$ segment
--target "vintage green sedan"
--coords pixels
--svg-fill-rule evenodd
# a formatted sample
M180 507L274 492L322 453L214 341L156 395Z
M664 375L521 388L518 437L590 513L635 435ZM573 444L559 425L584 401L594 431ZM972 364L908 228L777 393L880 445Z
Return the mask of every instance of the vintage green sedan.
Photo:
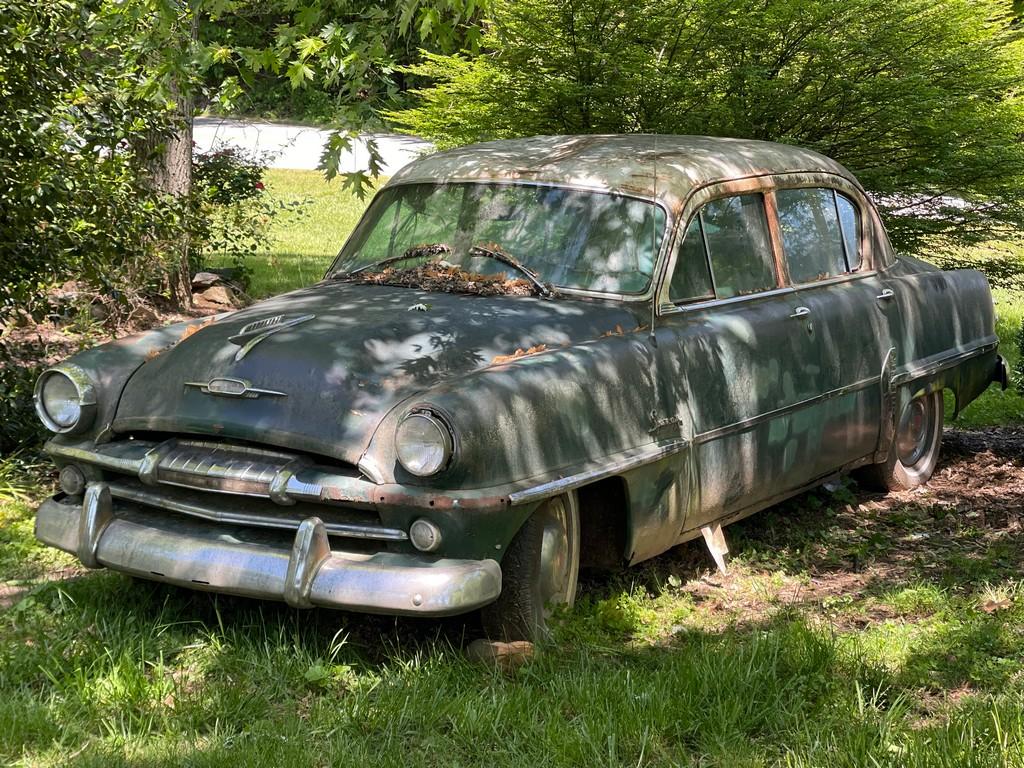
M381 189L322 281L204 323L174 325L85 351L43 373L36 388L37 413L54 435L46 447L60 469L61 492L38 508L36 535L86 564L198 589L282 600L295 607L319 606L395 614L448 615L480 610L490 637L511 639L541 636L552 606L573 603L579 569L637 563L702 535L721 568L726 549L722 526L848 471L883 489L907 489L927 481L937 464L946 389L959 410L1007 373L998 355L990 288L978 271L943 271L893 252L875 207L853 175L827 157L792 146L721 138L631 135L542 137L486 143L431 155L406 166Z

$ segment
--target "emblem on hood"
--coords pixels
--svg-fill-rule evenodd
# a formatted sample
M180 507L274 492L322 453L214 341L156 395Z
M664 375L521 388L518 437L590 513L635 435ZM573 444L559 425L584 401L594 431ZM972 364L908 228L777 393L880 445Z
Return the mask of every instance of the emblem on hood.
M241 346L234 359L236 362L242 360L254 346L273 334L315 318L315 314L289 317L284 315L280 315L252 322L244 326L239 333L232 336L228 339L231 343Z
M227 397L253 399L262 395L286 397L288 393L272 390L252 387L248 381L240 379L220 377L212 379L208 382L185 382L185 386L198 388L205 394Z

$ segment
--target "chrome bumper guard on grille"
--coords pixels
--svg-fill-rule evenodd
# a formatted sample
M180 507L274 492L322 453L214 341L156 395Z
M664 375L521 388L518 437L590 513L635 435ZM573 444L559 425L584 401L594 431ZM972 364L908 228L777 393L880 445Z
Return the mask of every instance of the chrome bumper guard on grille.
M443 559L431 561L424 557L383 552L371 554L332 550L326 528L318 517L303 520L289 546L279 532L262 532L263 539L238 534L225 526L198 520L148 514L131 504L115 503L107 483L92 483L87 488L81 505L67 503L58 496L41 504L36 517L36 536L45 543L76 555L88 568L107 567L142 577L187 587L259 598L283 600L295 608L319 606L394 614L447 616L462 613L492 602L501 592L501 572L497 561Z

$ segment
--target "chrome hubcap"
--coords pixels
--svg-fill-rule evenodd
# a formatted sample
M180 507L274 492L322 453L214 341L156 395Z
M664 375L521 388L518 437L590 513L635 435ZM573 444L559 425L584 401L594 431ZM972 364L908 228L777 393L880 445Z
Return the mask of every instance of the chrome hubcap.
M544 604L571 604L575 595L579 553L578 533L576 529L577 517L569 507L570 501L565 497L558 497L548 502L544 510L544 517L540 564L540 592Z
M929 437L933 428L934 415L928 405L928 396L921 396L911 401L904 410L897 432L896 445L898 458L904 466L912 466L920 460L928 448Z

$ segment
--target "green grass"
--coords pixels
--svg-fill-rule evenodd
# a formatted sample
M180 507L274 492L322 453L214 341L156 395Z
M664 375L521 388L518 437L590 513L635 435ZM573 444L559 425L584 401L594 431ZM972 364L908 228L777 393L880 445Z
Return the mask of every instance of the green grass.
M343 189L340 180L326 182L321 172L311 171L270 169L266 176L267 191L277 202L300 205L279 213L273 223L266 248L245 260L251 272L250 294L256 298L262 298L320 280L358 220L369 201L369 196L362 200ZM210 266L227 266L231 260L213 257Z
M844 492L807 496L730 528L735 557L727 580L705 571L707 559L698 546L687 546L623 574L583 581L580 603L534 660L509 673L467 663L460 647L478 630L462 619L430 622L312 611L172 589L101 571L58 583L42 583L0 615L0 761L33 766L189 765L574 766L866 766L1024 766L1024 587L1020 580L1024 551L1016 546L1008 562L989 562L969 580L945 579L941 549L897 570L908 530L945 531L942 521L921 525L925 507L902 506L864 515ZM30 562L40 548L31 539L27 506L6 505L9 540ZM972 529L957 527L946 542L968 553L977 547ZM0 581L24 570L0 559ZM856 573L871 574L856 585L843 586Z

